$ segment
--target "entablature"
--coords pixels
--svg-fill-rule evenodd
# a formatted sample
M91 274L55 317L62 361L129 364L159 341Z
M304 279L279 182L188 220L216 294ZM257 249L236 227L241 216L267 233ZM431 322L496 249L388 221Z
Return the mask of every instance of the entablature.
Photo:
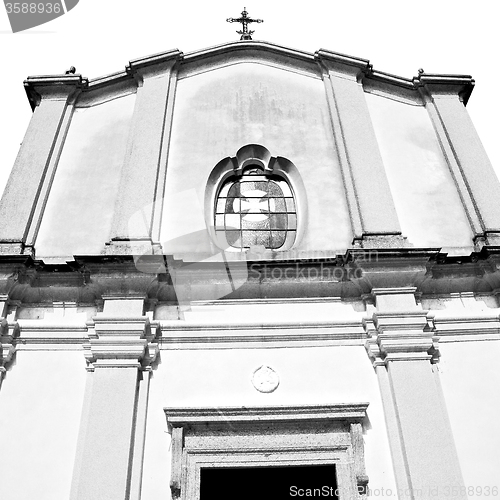
M8 295L10 300L19 300L25 303L50 303L63 300L89 304L102 299L103 295L122 293L143 296L153 301L177 303L180 295L188 302L197 300L286 298L338 297L344 300L355 300L370 294L373 288L415 287L418 294L432 296L466 292L494 294L500 289L500 247L484 247L481 251L462 257L448 256L437 249L388 249L350 250L345 254L330 258L307 258L280 260L254 258L245 260L245 254L230 254L215 256L209 261L199 260L185 261L162 255L122 256L76 256L73 262L52 264L26 256L0 256L0 293ZM229 285L221 288L221 271ZM240 285L230 287L231 281Z

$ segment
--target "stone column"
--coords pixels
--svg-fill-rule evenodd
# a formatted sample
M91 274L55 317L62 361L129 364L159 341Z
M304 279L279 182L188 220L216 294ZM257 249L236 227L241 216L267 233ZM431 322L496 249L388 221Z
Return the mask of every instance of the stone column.
M322 49L315 54L324 69L323 76L332 119L333 130L343 175L354 234L354 243L362 247L397 247L408 246L401 234L401 230L394 203L366 101L361 81L365 72L369 71L369 61L330 52Z
M465 107L475 82L470 76L454 75L430 75L422 74L413 81L420 89L426 102L426 106L434 126L473 230L476 242L480 247L484 244L500 245L500 211L497 206L500 195L500 183L495 174L494 170Z
M130 299L106 297L103 312L97 314L89 324L89 339L85 347L89 371L72 484L71 500L82 500L96 497L119 500L139 498L147 405L147 392L149 380L149 368L158 353L158 346L148 317L143 315L143 299Z
M40 221L41 213L53 178L63 142L69 125L75 99L87 82L79 75L29 77L25 82L25 87L32 105L34 112L0 203L0 253L12 254L33 253L33 238Z
M438 358L437 345L427 321L427 312L417 305L414 295L415 288L375 289L372 292L376 299L376 311L371 318L366 320L365 325L369 338L366 347L377 372L383 403L398 490L405 491L405 498L422 500L444 498L465 500L467 496L463 494L465 488L443 396L433 364Z
M159 226L155 232L152 225L156 228L161 210L172 114L176 82L176 72L175 65L182 55L179 51L175 50L161 54L131 61L126 70L135 77L138 83L137 95L128 147L111 234L111 241L106 252L110 254L134 253L149 254L153 253L152 242L157 241L159 237Z

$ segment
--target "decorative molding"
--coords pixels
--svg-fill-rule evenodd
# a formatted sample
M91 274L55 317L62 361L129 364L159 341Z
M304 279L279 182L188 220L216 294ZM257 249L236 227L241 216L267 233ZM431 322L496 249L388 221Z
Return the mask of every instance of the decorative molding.
M400 287L389 289L373 289L372 293L377 297L377 311L363 320L363 322L368 339L365 344L368 355L372 361L374 368L381 365L386 365L391 361L425 360L434 363L439 360L438 339L435 333L433 324L429 317L429 312L416 305L414 297L416 287Z
M413 78L413 82L416 88L421 88L426 91L427 95L433 98L437 96L442 97L459 97L462 102L466 105L474 87L475 83L474 79L469 75L439 74L427 74L423 73L416 77Z
M405 236L402 236L401 232L397 232L384 234L383 233L375 234L370 234L363 232L362 236L353 238L353 246L356 248L372 249L411 248L415 246L409 242Z
M357 488L358 492L362 495L367 495L367 487L369 480L365 468L363 434L363 425L359 422L350 422L350 433L353 451L354 465L354 472L356 476Z
M341 420L351 422L362 422L367 416L366 411L370 403L345 403L333 405L310 405L288 406L234 407L181 407L163 408L170 428L190 426L204 426L208 423L229 423L233 424L256 421L262 423L294 421L303 422L315 422L325 420Z
M173 49L164 52L131 60L125 69L126 73L133 75L137 72L141 74L152 72L154 73L157 71L165 68L169 70L174 63L183 59L183 53L177 49Z
M31 76L24 81L25 90L31 105L32 109L39 105L42 99L61 100L67 100L73 98L88 86L88 79L78 74L74 75L71 74L67 75L53 75Z
M262 365L254 371L252 378L252 384L256 390L262 393L271 393L275 391L280 384L280 380L278 375L275 370L270 367L266 365Z
M97 368L138 368L144 370L149 370L159 351L156 339L158 331L156 323L151 323L147 316L135 317L120 317L108 316L100 312L88 324L88 341L84 345L85 355L88 365L87 371L93 371Z
M170 485L173 499L200 500L200 470L209 467L258 467L264 463L269 466L335 465L341 500L352 500L362 498L368 482L364 467L363 428L367 421L367 403L351 404L294 406L182 408L164 408L172 438L172 469Z
M78 75L59 75L28 78L27 82L38 80L47 85L75 83L82 86L84 93L100 88L121 87L123 83L133 78L138 72L149 72L162 71L163 66L177 63L180 71L179 79L240 62L256 62L291 71L311 77L321 78L322 66L327 66L342 74L353 73L369 86L373 86L372 81L377 88L386 87L388 91L399 95L403 90L412 100L419 88L435 88L441 91L460 93L466 104L474 85L474 80L468 75L446 75L422 74L411 79L375 70L369 60L338 53L325 49L319 49L315 54L261 41L238 41L230 42L184 54L177 49L131 60L124 71L89 80ZM32 105L37 99L29 91L28 96Z
M15 322L17 304L12 304L9 300L7 295L0 295L0 382L1 382L7 370L8 365L12 362L16 351L16 340L19 335L19 326L16 320Z
M266 177L273 175L285 181L291 190L296 205L297 221L296 234L294 239L290 241L286 240L278 252L287 251L300 244L305 228L302 221L307 220L307 194L302 178L296 166L289 159L279 156L273 157L268 149L259 144L246 144L239 149L234 156L221 159L210 172L206 185L204 199L204 207L205 221L211 240L217 247L226 252L240 253L240 249L233 248L226 240L225 232L216 230L215 221L215 210L220 190L227 182L240 180L246 166L257 165L262 168ZM263 254L271 249L266 250L263 246L258 253ZM244 270L246 274L246 265L243 261ZM224 263L224 270L228 264ZM247 251L247 256L251 253Z
M16 255L23 254L25 246L23 242L13 242L9 243L7 242L3 242L1 243L0 244L0 256L3 255Z
M332 72L337 75L342 74L357 80L365 73L370 72L372 68L369 60L350 56L323 49L319 49L314 55L315 59L328 71Z

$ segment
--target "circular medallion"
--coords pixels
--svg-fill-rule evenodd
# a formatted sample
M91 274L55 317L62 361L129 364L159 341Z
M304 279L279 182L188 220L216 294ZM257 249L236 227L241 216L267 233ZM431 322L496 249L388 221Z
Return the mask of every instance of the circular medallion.
M252 382L256 390L260 392L266 393L270 393L274 391L278 386L280 382L278 374L270 367L265 365L263 365L257 369L253 372Z

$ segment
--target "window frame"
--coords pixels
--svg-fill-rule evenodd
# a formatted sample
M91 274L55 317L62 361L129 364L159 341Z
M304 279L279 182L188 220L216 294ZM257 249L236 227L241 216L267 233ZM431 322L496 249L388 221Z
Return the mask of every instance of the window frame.
M215 198L214 215L213 223L216 232L222 236L217 241L222 241L222 237L224 234L229 249L233 251L245 251L250 249L254 245L244 246L243 233L261 231L267 233L272 237L273 232L285 233L283 243L279 246L274 247L263 245L267 250L280 251L288 249L292 247L296 239L297 231L297 221L298 217L294 193L292 188L286 180L280 176L266 174L260 166L254 165L260 168L263 174L247 174L247 171L254 166L249 164L243 171L240 177L233 176L227 179L219 188ZM233 215L239 215L239 229L241 246L236 246L227 239L228 235L227 230L227 217L228 213L225 206L224 212L219 212L217 208L221 200L226 200L230 199L229 195L234 186L239 183L242 184L248 182L274 182L284 196L274 196L270 195L262 196L261 201L266 198L271 199L284 199L285 211L273 211L269 210L268 217L275 215L286 215L286 228L273 228L272 226L260 229L246 228L242 224L244 217L239 213ZM293 210L289 210L286 205L290 198L293 202ZM223 215L223 223L218 225L217 220L219 215ZM278 183L285 183L286 187L290 194L283 192L284 187ZM228 192L223 196L220 195L228 185L229 184ZM239 199L241 200L247 197L240 193ZM217 229L222 226L225 229ZM294 221L291 217L295 217Z
M297 167L289 160L283 157L273 157L265 147L255 144L249 144L239 149L234 157L227 157L220 161L212 170L206 184L204 203L206 225L213 243L222 251L242 253L248 252L249 248L241 248L231 247L227 241L224 232L215 230L215 221L216 205L221 188L233 178L240 179L247 167L254 166L261 167L266 177L270 178L274 177L287 183L295 203L296 228L295 237L277 249L266 249L266 251L277 252L285 252L299 245L304 233L307 216L307 200L305 188Z

